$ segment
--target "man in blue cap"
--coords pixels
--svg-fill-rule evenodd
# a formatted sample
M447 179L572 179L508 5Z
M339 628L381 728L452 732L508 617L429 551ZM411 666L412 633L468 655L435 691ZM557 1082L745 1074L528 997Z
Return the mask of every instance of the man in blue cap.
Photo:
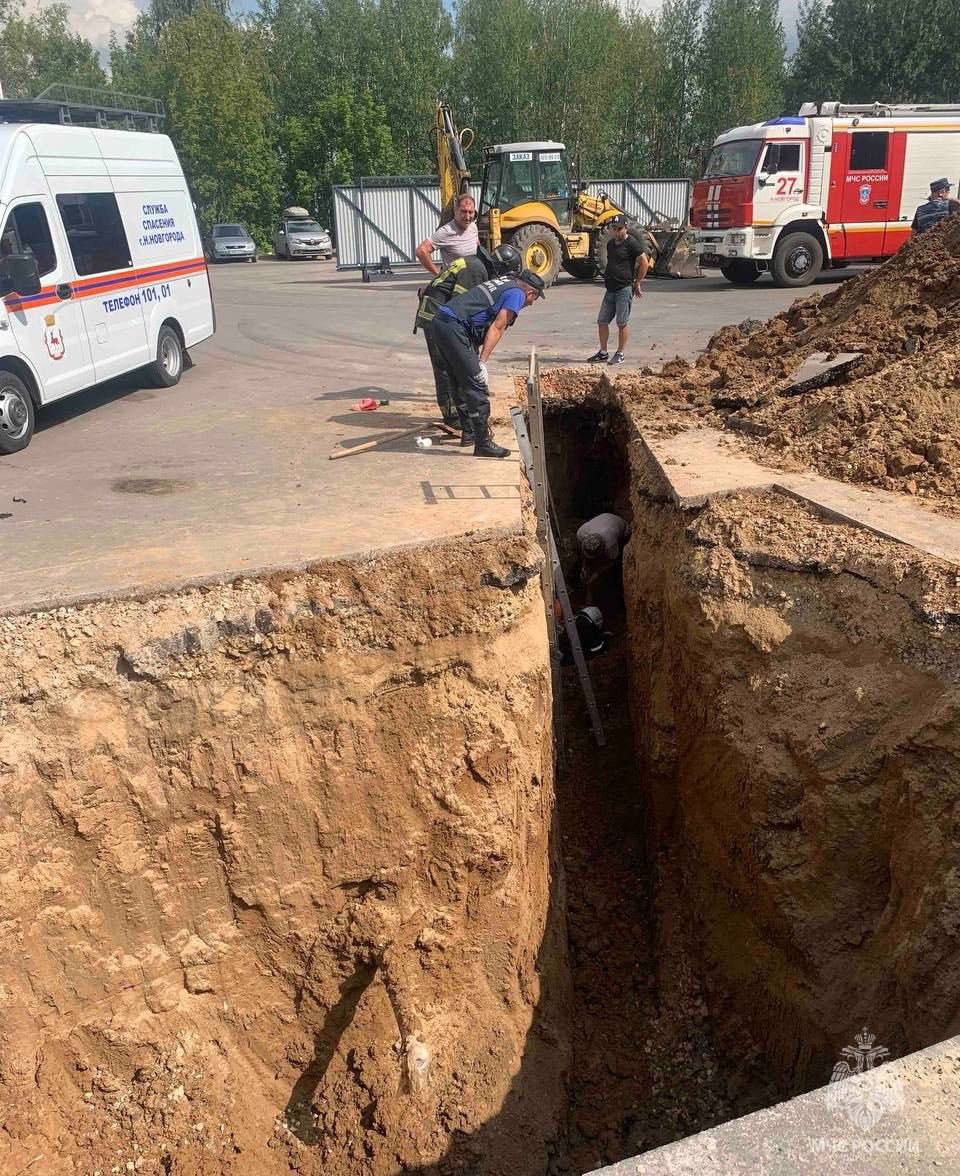
M459 408L464 408L470 429L464 429L461 446L474 444L474 457L505 458L510 451L494 442L489 426L490 406L486 364L507 328L513 325L520 311L537 299L544 297L544 282L540 276L526 269L517 275L492 279L456 296L439 308L433 321L433 338L455 379Z
M917 208L912 224L913 235L920 235L939 223L948 216L960 210L960 202L950 198L949 193L952 186L946 177L930 182L930 199Z

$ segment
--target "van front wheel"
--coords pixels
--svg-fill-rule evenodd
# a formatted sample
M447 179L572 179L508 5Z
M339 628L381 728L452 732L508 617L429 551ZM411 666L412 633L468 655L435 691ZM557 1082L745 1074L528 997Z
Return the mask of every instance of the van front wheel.
M160 328L157 346L157 357L146 369L154 385L158 387L173 387L179 382L184 366L184 353L182 344L176 331L167 324Z
M25 449L32 437L35 425L35 411L32 398L26 385L19 377L6 370L0 370L0 454L11 454Z

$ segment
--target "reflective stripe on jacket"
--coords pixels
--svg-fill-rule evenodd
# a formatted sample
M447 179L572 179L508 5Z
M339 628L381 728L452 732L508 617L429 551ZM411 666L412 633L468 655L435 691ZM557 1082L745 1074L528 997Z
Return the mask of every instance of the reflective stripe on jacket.
M420 302L416 317L416 326L423 328L431 323L439 307L449 302L452 298L469 290L488 279L487 268L479 257L470 256L456 259L430 282L428 286L422 290Z

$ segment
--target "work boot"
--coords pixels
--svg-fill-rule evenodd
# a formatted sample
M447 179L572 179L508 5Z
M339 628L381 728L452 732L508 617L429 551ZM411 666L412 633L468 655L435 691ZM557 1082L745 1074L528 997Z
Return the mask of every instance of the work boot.
M458 426L462 432L460 443L460 447L465 447L475 444L475 439L474 424L465 408L458 407Z
M497 444L488 429L482 434L478 434L474 449L474 457L502 458L509 456L510 450Z

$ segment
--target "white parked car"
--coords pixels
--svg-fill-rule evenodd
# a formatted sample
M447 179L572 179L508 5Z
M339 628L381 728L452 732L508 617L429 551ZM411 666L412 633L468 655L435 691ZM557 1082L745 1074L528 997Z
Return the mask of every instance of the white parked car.
M274 236L273 243L276 257L286 259L323 257L329 260L333 254L332 241L329 232L325 229L303 208L293 207L285 210L279 227Z

